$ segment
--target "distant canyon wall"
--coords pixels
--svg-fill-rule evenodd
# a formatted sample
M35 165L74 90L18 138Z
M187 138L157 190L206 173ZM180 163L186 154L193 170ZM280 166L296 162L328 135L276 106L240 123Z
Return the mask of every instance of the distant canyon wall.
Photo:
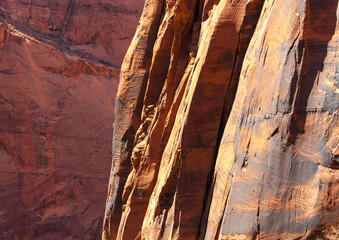
M132 37L143 8L144 0L130 0L126 1L120 0L50 0L2 0L0 3L0 13L8 19L18 27L24 25L29 26L32 34L35 32L47 38L65 45L78 54L82 54L93 57L107 64L114 65L119 68Z
M8 240L17 239L101 239L101 234L106 193L111 161L112 127L115 97L117 90L122 59L132 38L143 8L143 1L83 1L73 0L67 1L1 0L0 5L0 239Z

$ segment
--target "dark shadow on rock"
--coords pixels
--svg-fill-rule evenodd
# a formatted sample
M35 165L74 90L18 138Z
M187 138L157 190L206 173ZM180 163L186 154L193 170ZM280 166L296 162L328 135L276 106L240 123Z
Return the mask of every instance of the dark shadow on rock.
M300 53L304 52L303 61L299 81L295 81L296 87L294 88L297 91L293 108L293 113L289 129L289 144L295 144L296 139L299 134L303 134L308 110L308 102L311 92L318 77L318 73L322 71L324 67L324 61L327 55L328 48L328 44L335 32L337 19L336 14L338 2L337 0L330 0L324 1L314 0L310 0L306 2L305 23L303 31L303 39L299 48L304 48L299 51Z

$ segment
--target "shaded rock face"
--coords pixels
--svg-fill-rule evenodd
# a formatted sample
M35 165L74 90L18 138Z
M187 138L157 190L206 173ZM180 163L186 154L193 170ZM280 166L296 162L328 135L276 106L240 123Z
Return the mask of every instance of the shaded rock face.
M147 0L137 31L123 62L115 109L113 145L113 159L102 239L316 239L338 239L339 186L338 159L338 82L339 8L337 0L292 0L201 0L161 1Z
M54 1L6 1L0 1L0 239L100 239L111 159L112 127L114 107L113 105L118 86L119 68L123 54L127 49L135 30L142 8L141 1ZM108 10L103 12L101 3L107 5ZM85 9L84 2L88 4ZM94 40L89 41L86 37Z
M140 0L130 0L126 1L122 0L54 0L2 0L0 3L0 11L18 26L22 23L29 26L34 31L44 34L45 37L56 39L66 45L72 50L84 54L91 55L106 64L120 66L127 48L128 48L143 7L144 1Z

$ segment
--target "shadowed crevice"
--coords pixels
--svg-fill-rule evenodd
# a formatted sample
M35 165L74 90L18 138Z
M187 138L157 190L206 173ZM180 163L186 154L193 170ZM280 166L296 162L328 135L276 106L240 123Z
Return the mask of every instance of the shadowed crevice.
M209 212L212 198L215 181L214 175L216 162L219 148L226 124L231 112L235 98L239 81L240 74L244 58L250 41L253 35L263 7L264 0L255 0L248 2L246 6L245 15L242 24L241 29L238 34L238 43L233 62L233 65L224 100L222 115L219 125L216 147L216 151L212 167L211 168L206 186L203 209L199 225L200 226L200 230L198 234L198 238L200 239L205 237ZM220 222L219 229L221 226L221 220Z

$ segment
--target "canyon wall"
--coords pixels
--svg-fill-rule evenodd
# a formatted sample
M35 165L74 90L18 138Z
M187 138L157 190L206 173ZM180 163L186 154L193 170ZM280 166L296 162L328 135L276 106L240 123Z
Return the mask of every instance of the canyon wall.
M53 1L1 0L0 5L0 239L8 240L17 239L100 239L111 158L112 130L114 103L122 59L132 38L143 7L143 1L95 1L83 1L77 0Z
M102 239L334 239L338 239L339 185L338 161L339 147L338 111L339 49L339 8L337 0L178 0L164 1L146 0L144 10L133 40L123 62L115 108L113 147L113 157Z

